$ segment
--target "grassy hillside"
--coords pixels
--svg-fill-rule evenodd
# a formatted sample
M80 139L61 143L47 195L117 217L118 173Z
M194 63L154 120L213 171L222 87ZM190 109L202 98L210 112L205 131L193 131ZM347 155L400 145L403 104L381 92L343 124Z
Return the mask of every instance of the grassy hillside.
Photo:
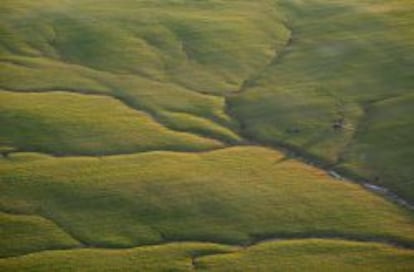
M52 219L85 245L109 247L126 247L180 240L191 241L204 241L243 244L267 237L343 237L394 241L409 245L414 242L413 221L412 215L379 197L368 192L358 185L334 179L324 172L294 160L284 160L281 153L263 148L247 147L236 147L218 151L196 154L154 152L138 155L114 156L98 158L86 157L57 158L40 156L37 160L33 155L10 155L10 159L3 159L0 165L2 175L0 203L0 209L23 213L34 213Z
M414 113L411 97L414 89L414 31L414 3L408 0L374 1L332 1L310 0L308 1L278 1L287 15L287 24L292 33L290 41L281 54L238 95L231 98L229 102L236 117L242 122L245 135L259 142L288 146L303 154L323 161L325 165L340 169L349 174L359 176L385 186L409 200L414 199L413 178L414 149L407 136L413 134L414 124L411 117ZM392 111L393 120L385 116ZM396 99L392 102L388 103L388 99ZM382 129L377 128L380 122Z
M60 249L77 247L81 244L63 231L54 223L42 217L31 215L17 215L0 212L0 257L7 257L32 252L50 249Z
M133 271L250 271L311 271L318 272L329 271L394 272L411 271L414 266L412 251L371 243L362 243L337 240L293 240L285 241L267 242L246 248L231 247L216 244L198 243L176 243L159 246L143 247L125 250L109 250L89 249L62 251L54 251L32 254L21 257L0 260L0 268L4 271L112 271L120 270Z
M240 1L229 3L222 1L137 1L123 0L116 3L112 1L55 1L41 0L35 4L30 1L4 1L1 8L0 51L1 70L0 85L4 89L27 91L34 91L46 89L110 93L133 107L151 112L171 128L181 130L191 130L215 136L217 129L210 130L205 121L199 122L200 118L206 118L223 126L236 127L224 112L224 98L199 94L204 93L221 93L238 88L245 77L262 67L274 50L275 44L283 44L288 34L271 1L262 1L255 3ZM172 114L177 112L194 115L199 118L184 118L184 123L192 126L183 126L183 117ZM237 137L224 135L219 131L217 136L233 142Z
M287 30L281 22L273 1L263 0L254 2L246 1L236 1L230 2L217 0L211 1L140 1L122 0L117 2L89 0L85 1L58 1L42 0L35 3L28 1L6 1L2 6L3 35L9 36L2 41L2 51L7 54L14 53L30 57L39 57L86 66L96 70L108 71L117 74L137 74L157 80L167 80L199 90L218 93L236 88L251 73L262 66L277 47L284 44L281 38L287 35ZM40 35L31 35L35 31Z
M164 83L133 75L121 75L98 71L82 66L39 58L14 57L5 57L4 64L0 64L0 85L3 90L22 92L28 93L32 92L65 91L89 94L99 94L110 95L132 108L145 111L162 123L172 129L204 134L204 136L216 138L230 142L237 142L239 137L230 133L226 127L235 127L234 123L225 112L225 103L224 98L200 94L170 83ZM185 113L191 118L184 118L184 125L181 118L175 118L174 113ZM189 124L195 130L186 130Z
M189 132L233 144L242 141L234 132L240 122L242 135L258 142L291 147L300 153L322 161L327 165L356 178L363 178L384 186L411 201L413 197L411 160L406 158L414 157L412 149L407 150L406 138L399 135L411 135L413 125L410 120L391 124L393 129L375 130L370 120L378 119L376 108L381 105L381 112L392 110L383 100L399 98L404 101L413 88L414 40L413 36L414 6L410 0L374 1L313 0L303 1L266 0L256 1L141 1L121 0L115 4L111 1L56 1L44 0L35 2L21 0L3 2L0 8L1 19L0 40L0 87L6 90L21 91L66 90L88 93L103 93L108 94L139 110L147 111L170 129ZM401 105L395 120L413 115L412 108ZM369 135L380 135L367 141ZM394 135L394 128L401 132ZM391 152L393 160L388 159Z
M229 254L219 254L200 258L196 264L199 271L258 271L262 272L269 271L312 271L316 272L325 271L336 271L340 272L353 271L369 272L386 271L405 271L407 272L412 270L414 266L413 252L409 250L399 249L378 244L368 243L350 242L338 240L314 240L300 240L268 242L251 247L244 250Z
M101 271L117 271L115 270L133 271L193 271L190 258L204 255L228 253L233 251L232 247L223 245L204 243L174 243L160 246L141 247L132 249L113 250L91 249L56 251L52 251L32 254L21 257L4 259L0 259L0 269L3 271Z
M60 92L22 94L2 91L0 95L0 122L4 128L0 132L1 143L26 151L38 151L61 155L70 154L91 154L98 155L118 153L127 153L159 149L172 150L204 150L223 146L220 142L185 133L177 132L167 129L145 113L131 109L110 97L104 96L84 95Z
M413 271L414 223L413 212L338 175L382 186L411 203L414 199L413 97L414 79L414 5L411 0L231 0L1 0L0 9L0 271L409 271ZM299 154L304 161L294 159Z
M403 96L387 99L373 104L369 109L370 113L363 122L360 130L355 135L349 147L344 153L340 166L345 170L349 169L356 173L360 173L365 176L377 178L376 182L384 187L389 188L406 196L410 196L414 194L414 187L412 183L412 160L414 141L411 132L412 124L412 116L409 112L411 111L414 104L414 94L408 94ZM391 161L391 166L385 164L385 160ZM382 148L375 148L378 146Z

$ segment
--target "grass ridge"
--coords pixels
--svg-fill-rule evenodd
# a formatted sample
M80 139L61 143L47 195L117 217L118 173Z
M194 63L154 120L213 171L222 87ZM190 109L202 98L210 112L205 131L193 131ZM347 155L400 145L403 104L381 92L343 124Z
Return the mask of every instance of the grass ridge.
M395 248L405 249L414 251L414 244L403 244L393 241L389 241L378 239L359 239L350 237L328 236L313 236L284 237L263 239L256 240L246 244L233 244L211 241L185 240L174 240L164 241L160 243L147 244L129 247L108 247L90 246L83 244L79 247L57 249L46 249L12 256L0 257L0 260L12 259L46 252L63 251L77 251L86 249L107 250L129 250L164 246L178 244L190 244L194 243L201 244L211 244L234 247L238 251L242 251L260 245L269 243L303 241L309 241L316 240L327 241L350 242L354 242L366 244L376 244L388 246ZM195 253L192 257L195 260L202 257L209 256L211 255L209 254L205 255ZM27 215L25 214L19 214L9 213L15 215ZM229 254L227 253L218 253L221 254ZM215 256L217 254L210 254Z

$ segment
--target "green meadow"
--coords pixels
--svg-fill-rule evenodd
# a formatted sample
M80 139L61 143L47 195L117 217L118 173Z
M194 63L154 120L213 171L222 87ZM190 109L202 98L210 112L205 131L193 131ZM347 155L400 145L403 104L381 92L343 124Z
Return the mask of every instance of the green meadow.
M42 250L54 249L71 248L79 246L79 242L75 240L63 230L56 225L55 223L40 216L30 215L19 215L0 212L1 232L0 231L2 238L0 242L1 247L0 252L1 257L5 257Z
M380 239L410 244L414 241L413 222L412 214L379 197L366 191L359 185L335 180L322 171L293 160L284 160L281 153L263 148L249 147L236 147L210 152L197 154L187 153L155 152L133 155L75 158L45 158L30 154L12 155L1 163L2 180L0 210L21 214L36 214L53 220L85 245L108 247L128 247L172 241L204 241L237 244L251 243L260 239L276 237L291 237L334 236L358 239Z
M130 249L118 250L114 249L110 250L88 249L47 251L14 258L0 260L0 269L14 271L46 271L52 269L58 271L117 271L121 270L128 271L256 271L264 272L273 271L345 271L381 272L386 271L405 272L412 271L414 255L412 251L374 243L365 243L334 240L302 239L304 240L278 241L270 241L244 248L208 243L174 243L158 246L147 246Z
M414 3L409 0L134 0L2 0L0 6L0 271L360 271L414 271L414 217L412 206L414 199L414 91Z
M0 95L1 104L0 119L4 128L0 133L1 139L9 146L28 151L34 150L57 155L80 154L97 154L122 153L162 149L189 150L204 150L223 146L221 142L187 133L169 130L145 113L131 109L110 97L91 95L83 95L64 92L36 93L24 94L2 91Z
M311 0L307 1L280 1L280 9L286 13L286 23L290 30L290 41L282 52L236 96L232 96L229 102L236 117L243 125L243 133L251 139L272 145L289 147L299 153L354 178L374 182L412 201L414 197L413 168L414 149L412 148L414 131L412 97L414 85L413 75L414 53L414 7L412 1L395 0L387 1L331 1Z

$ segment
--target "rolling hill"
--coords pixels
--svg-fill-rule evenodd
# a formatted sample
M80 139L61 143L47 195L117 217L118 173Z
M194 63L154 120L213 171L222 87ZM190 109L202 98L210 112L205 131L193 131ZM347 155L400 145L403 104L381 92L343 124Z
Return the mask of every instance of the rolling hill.
M414 199L414 137L414 2L407 0L256 0L118 0L2 0L0 11L0 271L230 271L412 271L414 267L414 220L412 206Z

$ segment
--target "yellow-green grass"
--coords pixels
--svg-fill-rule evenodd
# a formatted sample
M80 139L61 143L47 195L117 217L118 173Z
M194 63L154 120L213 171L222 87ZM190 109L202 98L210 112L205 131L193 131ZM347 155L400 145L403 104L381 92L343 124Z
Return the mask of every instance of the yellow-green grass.
M15 54L54 59L112 72L140 74L157 79L169 79L202 90L215 93L236 89L247 76L264 65L275 49L280 48L287 36L287 30L284 26L279 12L274 5L274 1L262 0L253 2L249 1L143 1L122 0L117 2L92 0L84 1L58 1L50 5L48 0L42 0L35 4L27 1L3 1L0 11L2 15L2 33L1 52L5 54Z
M409 0L369 1L336 0L332 1L311 0L305 1L287 1L278 1L288 19L287 24L292 31L292 38L282 53L244 89L243 93L229 98L229 104L235 117L241 121L244 134L256 141L288 146L304 154L322 161L327 165L339 164L354 175L375 181L373 177L377 176L395 192L409 200L413 200L414 196L411 186L414 173L411 166L414 162L410 146L404 137L395 137L394 131L404 135L413 135L414 122L408 118L414 114L414 107L401 104L400 108L383 103L377 110L370 110L371 104L376 101L400 96L403 101L414 89L413 71L414 61L414 2ZM385 119L394 129L376 130L374 122L382 122L379 116L384 116L389 111L394 111L394 120ZM350 150L362 150L361 145L364 151L353 156L343 156ZM393 139L392 151L387 147L389 139ZM358 157L375 158L374 163ZM357 163L359 167L348 167ZM369 167L369 175L364 169Z
M412 173L405 158L406 142L402 141L395 142L394 151L396 160L387 160L387 151L381 152L384 141L370 142L368 150L376 151L357 156L382 158L373 165L346 155L350 148L358 149L359 142L352 137L361 130L372 135L365 129L371 125L363 120L376 118L364 108L373 101L406 94L414 88L412 77L414 4L408 0L394 0L381 3L371 0L358 1L354 0L261 1L116 1L37 1L4 1L0 10L1 17L0 42L0 88L23 91L55 89L110 94L132 107L149 112L165 125L172 129L187 131L230 143L241 140L233 132L237 123L226 114L227 108L240 121L243 134L261 143L282 144L323 161L355 176L377 180L386 180L392 190L412 201L412 193L409 189ZM227 105L223 97L203 95L198 92L222 95L239 89L244 92L229 97ZM411 124L397 127L408 135L412 134ZM412 107L407 107L397 117L413 115ZM392 131L382 131L381 139L393 138ZM343 128L335 130L333 127L338 120L343 120ZM388 173L404 172L409 175L384 174L383 168Z
M200 94L170 83L153 81L137 76L125 74L113 74L108 72L98 71L77 65L39 58L17 57L7 57L0 65L0 87L9 90L24 92L38 92L52 90L65 90L73 92L112 95L135 109L147 111L169 128L178 130L191 129L186 131L194 133L202 133L207 136L232 142L236 141L233 136L229 137L230 131L225 127L235 128L236 124L225 114L225 103L224 98ZM181 124L183 118L176 118L175 112L187 113L189 117L183 120L187 123L192 123L191 127L186 127ZM211 120L208 125L204 122L194 122L198 119L205 118ZM224 136L222 130L228 130Z
M190 131L199 135L205 135L208 137L213 137L225 142L236 144L241 142L242 140L240 136L231 130L222 126L217 125L216 123L211 121L210 119L192 115L187 113L179 112L166 112L161 115L166 119L164 121L168 127L173 127L181 131Z
M0 212L0 257L5 257L49 249L58 249L71 248L79 246L79 242L75 240L69 235L63 231L54 223L44 218L33 215L14 215Z
M412 166L414 154L414 140L412 128L414 124L412 114L409 114L413 107L414 103L414 94L408 94L400 97L387 99L367 106L368 115L362 121L361 129L356 134L349 147L343 155L343 164L339 165L346 171L349 169L373 180L378 184L391 190L397 192L406 199L411 199L414 194L414 170ZM388 166L384 167L388 160L393 167Z
M258 143L287 146L353 176L369 179L412 201L413 154L411 136L414 132L412 100L414 55L414 4L408 0L377 1L373 0L269 0L205 1L183 0L166 1L104 0L3 0L0 8L0 153L7 154L16 150L44 152L59 155L100 155L155 150L204 151L243 141L237 131ZM369 241L388 241L412 247L414 243L413 214L354 184L332 178L322 171L294 160L284 160L281 153L260 147L238 147L213 152L195 153L155 152L122 156L57 158L38 153L12 153L0 159L0 210L24 215L0 214L3 257L42 250L82 246L129 247L173 241L204 241L244 245L266 238L293 237L338 237ZM48 252L0 260L0 270L59 271L98 271L116 269L147 271L171 270L252 271L333 271L412 271L412 252L377 244L334 241L309 240L262 244L245 249L211 244L175 244L121 251L83 250ZM230 255L199 258L198 250Z
M414 267L414 254L412 250L402 249L382 244L353 242L338 240L326 240L309 239L305 240L298 240L267 242L245 248L227 246L218 244L200 243L174 243L157 246L148 246L130 249L108 250L96 249L60 250L36 253L14 258L0 259L0 269L5 272L14 271L63 271L149 271L224 271L228 272L243 271L273 272L284 271L313 271L318 272L329 271L394 272L411 271Z
M205 243L173 243L159 246L149 246L130 249L121 249L117 250L109 249L89 249L52 251L37 253L15 258L0 259L0 270L4 272L19 271L87 271L152 271L156 272L165 271L194 271L191 259L195 257L213 254L231 253L234 249L229 246Z
M202 257L196 261L197 271L217 271L234 272L238 271L277 272L289 271L296 272L306 271L313 272L333 271L344 272L352 271L367 272L392 272L403 271L408 272L414 270L414 252L410 250L395 248L390 246L372 243L365 243L336 240L323 240L311 239L307 240L279 241L263 243L234 253Z
M1 18L0 39L0 87L13 90L51 89L101 92L110 93L137 109L149 111L170 128L180 130L184 128L230 142L236 141L234 134L229 138L229 131L222 133L223 128L206 126L205 122L195 122L195 118L207 118L225 127L234 128L235 124L225 113L224 98L201 95L193 92L222 93L237 89L244 79L265 65L267 61L284 43L289 35L272 0L230 2L220 1L203 2L185 1L172 2L164 1L90 1L57 1L51 4L49 0L42 0L35 4L22 0L18 1L3 1L0 11ZM196 115L186 120L191 126L181 126L183 118L173 114L163 114L170 111Z
M11 154L0 162L1 184L0 209L23 213L35 213L52 219L87 246L124 247L180 240L203 241L243 244L269 237L346 237L365 240L387 240L412 245L414 241L413 222L412 214L354 184L334 179L322 171L294 160L284 160L281 153L264 148L254 147L235 147L211 152L195 153L153 152L135 155L113 156L97 158L89 157L57 158L24 154Z
M33 93L19 93L0 91L0 124L2 128L0 132L0 138L1 144L15 147L19 150L30 151L38 151L60 155L77 154L95 154L99 155L163 149L168 150L203 150L221 147L221 143L215 140L204 138L187 133L172 131L162 126L145 113L129 108L122 103L107 96L85 95L63 92Z
M249 10L248 1L237 5L239 9L231 9L227 4L223 4L226 12L220 16L215 10L221 9L213 4L199 8L199 16L190 14L187 5L176 5L161 1L157 4L146 2L119 1L115 4L111 1L79 1L75 3L62 2L51 5L34 5L28 1L11 2L7 1L1 7L2 27L0 42L2 46L0 72L0 86L5 89L26 91L47 89L70 90L81 92L100 92L109 93L137 109L148 111L173 129L181 130L184 126L178 125L183 118L174 119L174 114L162 114L167 111L188 113L195 116L190 119L192 132L202 132L209 136L214 135L218 130L195 120L199 118L207 118L223 126L234 127L234 123L225 113L224 98L198 94L175 83L174 77L181 77L190 83L200 79L190 73L202 73L211 80L198 85L199 89L204 87L219 91L213 84L226 85L221 91L230 89L222 78L225 73L218 70L218 61L224 57L221 63L228 63L224 58L237 63L233 65L236 74L241 66L246 66L243 73L253 69L249 64L262 66L262 61L255 58L263 58L269 49L261 47L260 38L269 40L266 27L262 22L255 27L255 17L261 16L262 5L255 5L257 9L252 18L243 15ZM210 61L215 67L207 67L208 65L196 64L197 70L182 51L182 39L189 39L189 43L204 44L200 54L216 54L215 60ZM225 42L222 48L214 44L223 36L228 38L230 33L234 39L250 38L243 43L239 42L244 59L254 57L251 63L239 65L241 56L227 48L235 44L232 40ZM245 37L239 33L231 33L231 27L240 21L247 25L252 20L252 28L259 28L258 34L251 30ZM185 19L184 14L197 22L187 24L202 35L198 38L186 37L186 26L180 21ZM205 24L206 13L214 14L219 17L215 24ZM234 137L230 138L219 133L217 139L225 139L230 142L235 141ZM230 19L227 13L235 13L235 19ZM209 31L212 41L203 36ZM217 28L225 27L224 31L216 32ZM181 32L182 38L178 37L175 31ZM217 48L217 52L211 53L211 48ZM228 21L229 27L220 21ZM255 41L255 46L251 45L248 41ZM165 10L159 5L166 5Z

